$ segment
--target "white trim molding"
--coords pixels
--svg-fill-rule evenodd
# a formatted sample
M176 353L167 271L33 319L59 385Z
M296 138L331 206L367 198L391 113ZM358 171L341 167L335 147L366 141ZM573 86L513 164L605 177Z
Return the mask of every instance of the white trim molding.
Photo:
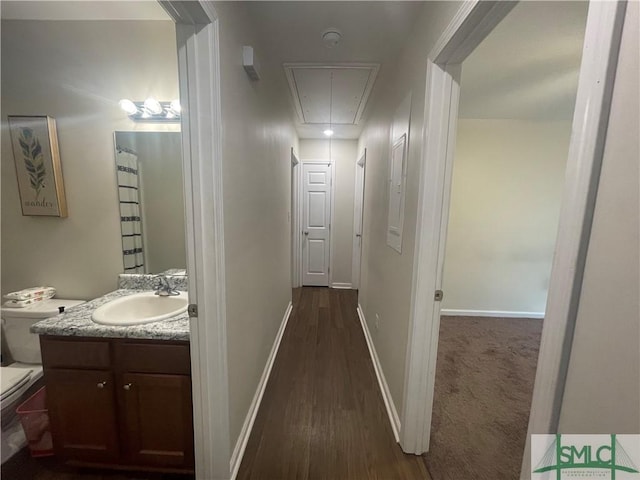
M292 303L289 302L284 315L268 358L257 388L234 449L230 461L231 480L235 480L257 415L278 351L282 339L292 311Z
M301 260L301 242L300 211L298 204L300 200L301 170L299 157L295 152L293 147L291 147L291 199L290 214L291 230L292 274L292 287L297 288L301 286L302 282L301 276L302 268L300 264Z
M573 122L555 253L551 273L545 320L543 328L521 475L521 479L528 479L531 471L530 444L531 434L556 433L558 426L577 315L601 169L626 6L626 1L597 2L591 1L589 5Z
M331 282L330 288L337 289L352 289L352 285L351 283L347 283L333 282L332 284Z
M383 372L382 367L369 331L361 305L358 303L357 311L360 322L365 338L374 368L380 389L396 442L400 441L400 433L401 427L400 418L394 403L385 377Z
M189 275L189 302L198 306L198 316L190 319L193 417L196 477L214 480L228 480L230 451L229 425L224 236L222 166L222 149L219 34L218 17L211 1L186 2L173 0L160 2L176 24L180 100L183 107L182 122L182 150L184 175L187 264Z
M353 231L352 254L352 289L358 289L360 285L363 242L364 210L364 198L366 174L366 156L367 150L365 147L363 151L359 156L355 166L354 208Z
M440 314L442 316L457 316L480 317L507 318L521 318L544 319L544 312L509 311L470 310L458 309L441 309Z

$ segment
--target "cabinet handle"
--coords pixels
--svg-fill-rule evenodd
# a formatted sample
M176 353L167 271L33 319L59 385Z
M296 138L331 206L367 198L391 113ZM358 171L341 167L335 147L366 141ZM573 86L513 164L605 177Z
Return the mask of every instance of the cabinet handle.
M131 389L132 385L131 383L128 383L123 386L124 390L129 391Z
M97 388L99 389L103 389L106 385L107 382L105 381L101 381L103 382L98 382L97 384Z

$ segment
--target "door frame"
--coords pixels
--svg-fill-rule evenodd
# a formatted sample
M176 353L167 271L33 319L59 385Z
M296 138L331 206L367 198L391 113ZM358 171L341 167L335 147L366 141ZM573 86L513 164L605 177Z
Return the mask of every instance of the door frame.
M184 181L186 240L189 302L197 306L197 316L190 318L190 344L196 477L217 480L229 480L231 471L230 464L231 455L229 431L228 383L226 332L224 228L223 213L222 152L219 19L212 2L203 0L188 2L177 0L158 0L176 24L180 100L182 107L181 127Z
M511 2L470 0L462 5L429 54L426 63L426 90L423 135L425 142L422 154L409 334L406 363L400 442L404 452L419 454L429 451L438 341L440 304L434 300L434 292L441 287L443 264L460 89L461 63L516 5ZM626 2L620 0L615 2L590 2L584 43L555 254L553 262L526 444L521 471L522 480L530 477L530 433L553 433L557 430L572 342L601 164Z
M364 213L364 196L366 173L366 155L367 151L366 147L358 158L355 165L355 181L354 204L353 236L352 257L352 289L358 289L360 284L361 272L362 237ZM356 226L359 222L361 226L360 236L358 240ZM358 205L360 208L360 213L358 216ZM359 183L359 178L363 179Z
M297 288L302 286L302 281L301 274L302 268L300 264L301 260L301 240L300 236L297 232L301 232L300 221L300 215L296 210L300 195L300 183L301 175L300 161L298 156L295 152L293 147L291 147L291 205L290 209L291 215L291 226L292 278L292 288Z
M335 216L335 163L333 159L324 160L312 159L307 160L303 159L299 161L302 166L306 164L327 165L330 167L331 175L330 194L331 192L330 209L329 244L329 273L328 287L332 287L332 273L331 266L333 262L334 239L333 230L333 223ZM303 268L302 225L302 215L303 193L304 189L303 180L303 168L299 168L297 181L299 194L294 209L294 214L297 219L298 225L297 241L298 245L298 262L299 286L304 286L303 280L304 276Z

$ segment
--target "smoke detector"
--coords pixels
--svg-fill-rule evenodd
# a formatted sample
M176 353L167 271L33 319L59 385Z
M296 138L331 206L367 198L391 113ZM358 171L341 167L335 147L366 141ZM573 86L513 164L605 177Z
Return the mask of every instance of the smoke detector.
M322 37L323 42L327 48L335 48L339 43L341 39L342 35L340 31L336 28L332 27L327 29L323 32Z

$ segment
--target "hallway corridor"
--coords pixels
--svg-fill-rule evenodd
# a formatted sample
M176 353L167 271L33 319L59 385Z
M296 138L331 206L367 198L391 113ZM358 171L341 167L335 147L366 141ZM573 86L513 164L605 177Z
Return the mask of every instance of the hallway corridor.
M421 457L404 454L395 442L356 311L357 291L305 287L293 291L294 306L247 446L237 479L274 480L299 479L356 480L377 479L381 480L430 479Z

